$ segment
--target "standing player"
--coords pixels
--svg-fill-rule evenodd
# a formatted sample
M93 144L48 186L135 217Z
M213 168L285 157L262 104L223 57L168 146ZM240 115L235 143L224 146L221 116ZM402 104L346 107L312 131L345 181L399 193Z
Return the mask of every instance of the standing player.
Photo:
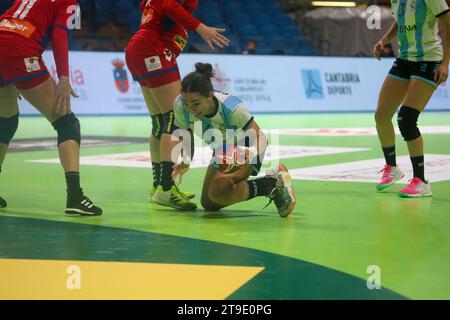
M170 194L162 190L169 190L178 176L181 181L183 175L188 171L190 160L175 165L181 150L177 148L180 143L174 136L183 136L184 147L188 149L192 144L188 142L190 135L185 133L188 129L192 130L214 149L214 160L209 166L204 180L201 203L205 210L214 211L236 203L246 201L259 196L266 196L275 202L280 217L287 217L294 208L296 200L289 173L284 165L280 164L276 170L272 170L263 177L248 181L249 175L256 176L260 169L267 145L267 139L252 116L238 97L223 93L214 91L211 81L214 74L211 64L196 63L196 72L189 73L181 82L181 95L174 101L174 117L164 133L162 140L170 148L166 148L161 152L162 164L171 170L163 170L161 179L161 183L154 197L155 202L165 205ZM236 150L237 158L242 159L236 171L225 173L217 167L225 157L219 156L225 143L230 150ZM178 206L172 206L178 209L194 209L196 205L186 199ZM231 163L224 163L228 169L236 162L231 159ZM225 154L233 154L233 151L225 151ZM196 131L196 123L201 130ZM188 150L184 157L191 154ZM191 208L187 204L192 203Z
M389 73L382 87L375 116L377 130L384 154L386 162L383 172L382 180L375 186L379 191L389 187L404 176L401 170L397 167L395 149L395 133L391 120L398 107L401 106L398 116L398 125L401 133L407 144L413 168L414 176L409 185L398 192L401 197L423 197L432 195L430 184L425 178L423 140L417 124L420 113L424 110L435 89L448 78L448 73L450 54L450 19L449 8L445 0L397 0L391 1L392 11L395 22L385 36L374 46L374 57L379 58L383 48L397 36L400 50L400 54ZM438 21L445 29L446 37L444 41L444 49L438 34Z
M19 113L16 90L39 111L47 118L57 132L59 156L65 172L67 187L67 206L65 212L69 215L85 215L90 216L102 214L102 210L94 205L84 194L80 186L79 167L80 127L79 121L71 111L70 102L71 95L76 97L69 83L68 42L67 31L74 23L78 9L77 0L16 0L13 5L0 19L0 167L3 162L9 144L17 129ZM49 41L51 41L59 79L58 84L51 78L41 56ZM6 200L0 199L0 206L6 207Z
M152 201L155 191L160 182L161 171L169 170L160 163L160 152L166 146L160 142L162 134L173 117L173 102L179 93L180 89L180 75L176 59L187 44L187 33L185 29L197 32L213 50L215 45L221 48L228 45L229 40L221 34L224 30L206 26L191 15L198 5L198 0L185 0L181 1L173 0L144 0L141 5L142 17L141 28L132 38L126 50L126 58L128 67L134 78L140 84L146 104L152 119L152 133L150 139L150 150L153 172L153 183L150 193L150 201ZM193 194L182 192L174 185L169 191L171 195L168 205L172 205L176 202L182 202L186 198L192 198Z

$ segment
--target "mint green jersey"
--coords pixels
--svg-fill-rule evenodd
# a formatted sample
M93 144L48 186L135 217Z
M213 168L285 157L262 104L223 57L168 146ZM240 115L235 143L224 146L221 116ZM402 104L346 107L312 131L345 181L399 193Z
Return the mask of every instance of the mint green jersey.
M438 22L437 17L450 10L445 0L391 0L391 4L392 14L397 24L397 34L399 49L399 58L411 61L441 61L443 57L443 48L440 37L438 35Z
M179 128L190 129L205 142L213 148L217 147L226 142L232 143L237 129L246 130L248 125L253 121L253 117L239 98L230 94L221 92L214 92L214 96L218 103L217 113L210 117L204 117L197 119L191 114L187 110L184 106L182 97L178 96L174 103L173 108L175 118L174 121L175 126Z

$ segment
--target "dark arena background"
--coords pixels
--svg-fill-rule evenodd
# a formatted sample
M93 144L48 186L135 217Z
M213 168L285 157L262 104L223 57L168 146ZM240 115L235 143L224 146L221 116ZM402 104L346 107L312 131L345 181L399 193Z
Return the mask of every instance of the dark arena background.
M269 146L261 173L280 162L289 169L297 201L295 208L287 218L280 218L274 203L264 208L270 200L263 196L212 212L205 212L200 204L203 181L211 152L199 137L195 138L195 157L179 188L195 193L198 210L180 211L149 202L149 194L153 179L149 143L152 125L139 84L134 81L126 62L124 50L141 22L140 0L80 0L81 26L69 32L70 83L80 98L72 98L72 109L81 122L81 182L83 189L103 210L103 215L92 217L69 217L64 214L66 195L64 173L59 163L55 129L24 99L20 100L20 123L1 169L0 196L7 200L8 206L0 210L0 299L71 299L232 300L450 299L450 82L439 86L418 121L425 145L425 171L433 192L433 197L403 198L396 193L414 177L407 146L396 127L397 162L406 175L388 190L376 192L384 161L374 119L380 89L397 53L396 40L379 60L372 57L372 48L393 23L389 1L321 2L302 0L201 0L194 16L207 25L226 28L224 35L230 39L229 47L212 51L197 33L189 33L188 44L177 60L182 77L192 71L196 62L211 63L216 73L213 83L215 90L227 91L240 98L269 138ZM57 68L50 48L42 55L51 76L57 79ZM6 11L15 1L1 0L0 14Z

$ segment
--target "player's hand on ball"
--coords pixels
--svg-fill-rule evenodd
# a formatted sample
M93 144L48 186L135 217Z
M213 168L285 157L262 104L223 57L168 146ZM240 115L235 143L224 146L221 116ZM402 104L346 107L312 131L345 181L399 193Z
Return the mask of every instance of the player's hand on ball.
M244 165L245 164L249 164L253 163L253 162L257 156L257 149L254 147L250 147L250 148L242 146L238 146L236 149L237 153L237 163L240 164Z
M181 184L182 183L183 175L189 170L190 166L189 164L181 163L173 166L172 179L174 181L176 181L177 176L179 179L179 184Z
M257 152L255 147L250 148L242 146L227 145L217 150L214 161L217 169L223 173L228 174L233 173L237 171L244 166L252 163L257 155Z

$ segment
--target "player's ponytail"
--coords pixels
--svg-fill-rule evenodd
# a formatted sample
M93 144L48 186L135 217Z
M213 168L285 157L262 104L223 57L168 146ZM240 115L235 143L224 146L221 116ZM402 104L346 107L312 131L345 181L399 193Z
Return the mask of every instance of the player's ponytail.
M211 64L207 63L203 63L197 62L195 65L196 72L201 74L208 78L210 78L214 77L214 72Z
M213 86L211 80L212 77L214 77L214 71L211 64L207 63L201 63L199 62L195 64L196 71L190 73L185 77L183 79L181 85L181 91L184 93L198 93L204 97L208 97L213 90Z

